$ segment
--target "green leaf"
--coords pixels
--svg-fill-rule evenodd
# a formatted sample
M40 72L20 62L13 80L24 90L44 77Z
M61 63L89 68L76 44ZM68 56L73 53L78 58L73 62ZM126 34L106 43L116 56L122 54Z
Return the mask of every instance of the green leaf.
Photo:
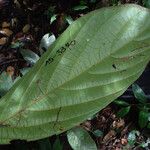
M23 57L26 61L32 65L36 63L39 59L40 58L37 54L30 50L26 49L20 49L20 51Z
M24 43L22 42L17 41L19 42L13 43L11 44L10 47L16 49L24 46Z
M130 132L128 136L128 141L129 145L133 146L135 144L136 140L136 136L139 136L140 133L138 132L140 131L134 130Z
M120 106L128 106L131 105L123 100L118 100L118 99L114 101L114 103Z
M146 127L147 123L148 123L149 113L148 111L144 109L145 110L141 110L139 113L139 116L138 121L140 128L142 128Z
M117 114L118 117L122 118L129 113L131 106L129 106L127 107L121 108Z
M100 130L96 130L92 132L96 137L102 137L103 136L103 132Z
M73 23L75 21L70 17L72 16L66 16L65 18L69 25Z
M88 8L88 6L84 5L78 5L80 6L76 6L72 9L76 11L83 10L84 10Z
M48 33L44 35L41 40L40 45L40 53L43 54L43 49L46 50L49 48L56 39L55 35L53 34Z
M132 87L133 92L136 99L140 101L142 103L146 103L147 99L146 95L145 94L141 88L136 84L133 84Z
M17 139L23 139L29 141L44 138L52 135L61 133L79 124L105 107L119 96L124 93L127 88L141 75L150 59L150 10L136 5L126 5L117 7L105 8L94 11L73 22L69 27L50 47L28 73L23 76L9 91L5 96L1 98L0 105L0 144L8 143L12 140Z
M56 20L58 15L56 14L55 14L51 17L50 21L50 25L51 24Z
M96 144L95 143L93 139L92 139L87 131L81 128L75 128L73 129L68 131L67 134L68 141L73 150L97 150Z

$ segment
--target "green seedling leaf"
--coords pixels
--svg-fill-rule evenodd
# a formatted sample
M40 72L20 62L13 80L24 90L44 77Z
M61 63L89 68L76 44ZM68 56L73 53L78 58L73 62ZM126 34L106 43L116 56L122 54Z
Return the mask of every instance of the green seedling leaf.
M150 123L148 123L147 128L149 128L150 130Z
M122 100L115 100L114 103L120 106L129 106L130 104Z
M42 56L38 62L34 65L32 69L19 80L15 84L6 95L1 98L0 105L0 143L4 144L8 143L12 140L17 139L30 141L48 137L52 135L61 133L79 124L105 107L124 93L129 86L141 75L150 59L150 10L136 5L125 5L123 6L113 7L96 10L80 18L72 23L69 27L50 47Z
M78 5L80 6L76 6L72 9L76 11L83 10L84 10L88 8L88 6L84 5Z
M68 131L67 134L68 141L73 150L97 150L96 144L95 143L93 139L92 139L87 131L81 128L75 128L73 129Z
M121 108L117 114L118 117L121 118L122 118L129 113L131 106L126 107L122 108Z
M136 99L140 101L138 102L145 103L147 102L147 98L145 94L141 88L136 84L133 84L132 87L133 92Z
M136 137L140 135L139 131L135 130L134 130L130 132L128 136L128 142L130 146L133 146L136 142Z
M138 121L140 128L142 128L146 127L146 126L148 122L149 115L150 115L148 111L144 109L145 110L141 110L139 113L139 116Z
M65 18L69 25L73 23L74 21L71 16L66 16L66 18Z
M58 15L56 14L55 14L51 17L50 21L50 25L51 24L56 20Z
M103 136L103 132L100 130L96 130L92 132L96 137L102 137Z
M37 54L30 50L26 49L20 49L20 51L23 57L26 61L32 65L36 63L39 59L40 58Z
M19 42L18 40L18 42L11 44L10 47L16 49L24 46L24 43L23 42Z
M40 53L43 54L43 52L47 50L52 44L52 42L53 44L56 39L55 35L53 34L48 33L44 35L41 40L40 45Z

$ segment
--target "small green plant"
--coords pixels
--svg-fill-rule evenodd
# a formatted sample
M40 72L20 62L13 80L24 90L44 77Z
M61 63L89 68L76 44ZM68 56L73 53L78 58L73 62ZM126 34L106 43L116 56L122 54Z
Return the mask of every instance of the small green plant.
M145 128L145 127L149 128L150 126L150 103L148 99L148 95L147 97L144 92L137 84L133 84L132 86L132 90L136 99L135 101L131 100L131 102L121 101L123 100L118 100L114 101L114 103L122 107L117 114L118 117L123 117L131 112L129 111L136 108L137 112L136 113L138 116L138 124L140 128Z
M51 24L59 18L62 18L60 20L62 21L60 22L65 22L69 24L69 25L74 21L72 17L71 18L70 14L67 13L67 12L62 15L62 14L56 12L56 7L52 6L50 6L48 10L45 11L45 14L50 21L50 25Z
M149 149L150 139L150 138L147 138L147 140L143 141L138 140L139 137L140 139L141 133L137 130L131 130L133 131L129 132L128 137L128 144L123 148L127 150L130 149L144 149L148 150Z
M97 150L97 146L95 142L92 138L91 135L95 136L96 137L103 137L103 132L100 130L99 129L91 131L88 131L83 128L79 127L76 127L72 129L67 131L67 138L69 143L73 150Z
M81 11L87 9L88 8L87 3L85 0L80 0L80 4L74 7L73 10L77 11Z
M97 150L97 147L94 141L91 137L89 133L84 129L79 127L75 128L72 128L74 129L68 131L67 134L68 141L73 150Z

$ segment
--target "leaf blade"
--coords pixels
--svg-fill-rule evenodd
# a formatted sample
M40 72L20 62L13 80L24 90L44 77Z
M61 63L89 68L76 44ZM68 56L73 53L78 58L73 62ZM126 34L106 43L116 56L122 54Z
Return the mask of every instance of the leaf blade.
M149 60L150 53L149 44L150 32L148 18L150 14L148 10L135 5L128 5L124 6L107 8L101 10L97 10L88 14L76 21L72 23L70 27L59 37L57 41L52 44L50 48L26 75L14 85L6 95L0 100L0 143L7 143L13 139L25 139L29 141L50 136L48 135L58 134L71 128L99 111L123 93L129 85L133 83L141 74ZM146 20L147 24L145 26L143 21ZM143 26L142 30L138 30L142 27Z
M70 145L73 149L74 150L97 150L96 144L95 143L93 139L92 139L87 131L81 128L75 128L67 132L67 135L68 141Z

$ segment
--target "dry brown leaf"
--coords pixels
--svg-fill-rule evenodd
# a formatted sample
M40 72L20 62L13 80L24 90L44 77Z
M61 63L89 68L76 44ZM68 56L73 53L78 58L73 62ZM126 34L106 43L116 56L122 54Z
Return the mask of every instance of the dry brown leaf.
M113 121L113 125L112 123L113 128L118 128L116 129L121 128L125 126L125 122L124 119L120 119L116 121Z
M5 28L1 30L0 33L9 37L10 36L14 33L9 29Z
M108 142L108 141L112 139L110 138L113 138L116 134L117 133L113 130L110 130L105 136L103 139L103 142Z
M10 23L5 21L2 23L2 28L9 28L10 27Z
M27 24L23 27L23 30L22 28L23 33L28 33L30 29L30 26L31 25Z
M4 37L0 38L0 45L5 45L7 42L7 37Z
M121 140L121 144L125 146L125 145L129 144L128 143L127 139L123 138Z

